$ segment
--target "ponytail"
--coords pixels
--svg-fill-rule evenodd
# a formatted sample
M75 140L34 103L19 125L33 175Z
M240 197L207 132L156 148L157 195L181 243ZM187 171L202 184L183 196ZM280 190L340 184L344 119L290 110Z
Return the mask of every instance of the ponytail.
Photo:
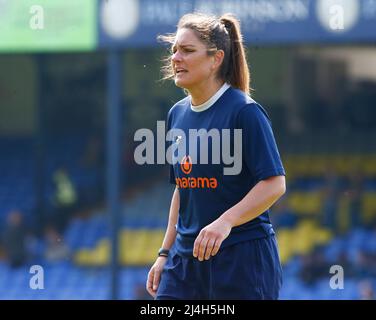
M225 14L218 20L223 24L225 29L228 33L230 38L230 46L228 54L228 57L221 67L220 74L226 82L227 82L233 87L239 89L248 94L249 94L250 90L250 74L242 38L239 21L233 16L229 14Z

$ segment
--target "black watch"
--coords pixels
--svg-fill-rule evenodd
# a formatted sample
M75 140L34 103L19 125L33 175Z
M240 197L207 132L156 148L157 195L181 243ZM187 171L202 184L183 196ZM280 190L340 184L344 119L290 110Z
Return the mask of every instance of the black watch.
M160 248L158 252L158 256L168 257L169 251L168 249Z

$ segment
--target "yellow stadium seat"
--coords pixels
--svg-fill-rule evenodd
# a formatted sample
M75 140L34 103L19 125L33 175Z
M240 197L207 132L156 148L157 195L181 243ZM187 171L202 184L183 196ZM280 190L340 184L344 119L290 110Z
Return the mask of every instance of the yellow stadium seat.
M74 257L74 261L79 265L88 266L103 266L109 264L110 252L110 245L108 239L101 239L93 249L82 249L77 252Z
M293 232L288 229L281 229L276 232L278 244L281 263L283 264L287 263L292 256L293 254L293 240L292 233Z
M373 156L368 156L364 159L362 169L364 175L371 177L376 177L376 155L371 155Z
M165 231L161 229L154 230L146 229L139 229L137 230L123 230L120 232L119 243L119 262L124 265L151 265L156 260L158 250L162 243ZM77 252L74 257L74 261L79 265L92 266L103 266L108 264L110 260L110 244L109 239L101 239L93 249L82 249Z
M321 214L322 210L322 196L321 192L317 191L315 192L295 192L289 194L287 200L289 205L291 209L299 214L306 214L317 215Z
M336 221L337 229L338 229L340 233L344 234L350 227L350 213L349 198L347 197L341 197L339 200L338 204L338 208L336 216Z
M368 192L363 195L361 202L362 200L362 207L363 219L364 223L370 223L375 221L376 217L376 193L374 192Z
M294 245L293 249L294 253L299 254L306 254L310 252L313 248L315 243L314 244L315 228L315 224L313 221L309 220L305 220L301 222L300 222L294 231Z
M314 177L316 177L323 176L327 170L328 167L327 160L325 157L321 156L316 156L311 159L308 167L309 172L309 176Z
M288 262L293 256L298 255L305 255L311 252L318 245L322 245L328 243L332 237L332 233L327 229L320 227L315 220L309 219L305 219L298 224L294 229L286 229L284 228L277 231L277 236L279 248L281 263L284 264Z
M120 254L119 254L121 263L125 265L148 265L154 263L157 255L158 250L162 243L165 231L164 229L140 229L136 230L122 230L120 238Z
M74 258L74 262L79 265L90 265L91 262L90 259L91 256L90 255L91 251L86 249L81 249L75 254Z
M103 266L108 264L110 260L110 244L108 239L103 239L98 242L97 248L96 246L95 250L92 253L92 263L97 266Z
M374 177L376 176L376 154L351 154L353 155L343 154L324 155L322 154L292 154L288 155L283 155L283 161L287 176L291 179L298 177L323 177L328 171L332 171L340 176L347 176L352 172L362 172L364 175Z
M330 230L322 228L318 228L320 229L316 229L315 234L314 232L315 245L323 245L328 243L332 238L332 233Z

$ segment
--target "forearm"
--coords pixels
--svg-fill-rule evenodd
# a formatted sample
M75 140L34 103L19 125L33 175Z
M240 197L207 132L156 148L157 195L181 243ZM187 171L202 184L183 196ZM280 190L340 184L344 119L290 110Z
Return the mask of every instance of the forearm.
M177 224L178 216L180 204L180 197L178 188L176 187L173 194L170 207L169 217L168 224L162 245L162 248L166 249L170 249L175 240L177 232L176 231L175 225Z
M220 218L230 223L232 227L238 226L252 220L267 210L285 193L285 180L284 176L277 176L264 180L263 180L256 184L242 200L224 213Z

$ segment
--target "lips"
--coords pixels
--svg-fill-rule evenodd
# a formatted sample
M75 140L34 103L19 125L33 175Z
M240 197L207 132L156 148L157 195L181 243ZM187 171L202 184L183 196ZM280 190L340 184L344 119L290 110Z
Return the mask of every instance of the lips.
M175 70L175 74L181 74L187 72L187 70L182 68L176 68Z

